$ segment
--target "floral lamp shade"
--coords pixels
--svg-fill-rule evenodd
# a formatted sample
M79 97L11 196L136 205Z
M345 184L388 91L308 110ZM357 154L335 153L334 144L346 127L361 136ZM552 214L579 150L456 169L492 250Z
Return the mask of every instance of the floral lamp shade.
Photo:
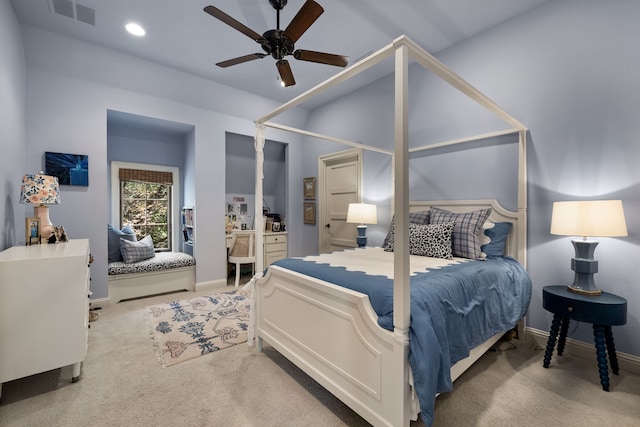
M39 204L43 205L54 204L60 204L60 196L58 179L57 177L41 174L25 174L22 179L22 183L20 199L20 204Z

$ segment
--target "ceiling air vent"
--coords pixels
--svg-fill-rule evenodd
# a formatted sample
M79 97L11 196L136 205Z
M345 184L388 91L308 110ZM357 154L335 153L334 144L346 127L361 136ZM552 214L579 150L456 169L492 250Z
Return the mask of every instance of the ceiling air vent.
M70 0L49 0L50 10L55 13L90 25L95 26L95 9L89 6Z

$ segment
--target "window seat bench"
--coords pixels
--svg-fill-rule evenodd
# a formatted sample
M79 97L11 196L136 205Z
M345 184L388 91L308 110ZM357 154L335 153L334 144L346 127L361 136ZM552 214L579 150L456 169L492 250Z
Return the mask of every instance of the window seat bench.
M195 291L195 259L190 255L180 252L159 252L152 258L134 263L112 262L108 264L108 281L110 302L114 304L123 300L179 290Z

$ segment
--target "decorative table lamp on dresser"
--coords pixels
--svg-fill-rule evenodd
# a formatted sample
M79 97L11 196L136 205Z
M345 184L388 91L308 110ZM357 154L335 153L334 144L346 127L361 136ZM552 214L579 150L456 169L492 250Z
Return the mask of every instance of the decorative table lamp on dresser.
M20 200L20 204L34 204L34 215L40 219L40 236L43 243L46 243L53 232L53 225L49 218L49 208L45 205L54 204L60 204L60 198L58 178L53 176L46 175L41 173L37 174L24 174L22 181Z
M617 375L619 370L611 326L626 324L627 300L611 293L604 292L596 287L593 275L598 271L598 262L592 258L598 242L587 240L587 236L604 237L628 236L622 203L620 200L603 200L601 201L574 201L554 203L551 224L551 235L583 236L583 240L572 240L575 250L575 256L570 263L575 275L573 283L567 286L544 286L543 291L543 307L554 315L543 363L543 368L548 368L558 338L557 355L561 356L563 352L570 320L593 323L594 336L600 379L603 390L609 391L609 380L607 358L608 353L613 373Z
M346 223L358 223L357 230L357 241L358 247L362 247L366 246L367 239L366 236L366 230L367 226L364 224L377 224L377 210L376 205L361 203L349 203L348 208Z

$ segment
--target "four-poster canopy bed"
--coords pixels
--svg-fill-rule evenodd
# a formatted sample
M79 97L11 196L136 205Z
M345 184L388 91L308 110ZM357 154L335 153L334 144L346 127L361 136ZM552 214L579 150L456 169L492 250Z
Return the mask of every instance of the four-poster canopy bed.
M524 271L526 260L526 168L525 147L526 127L405 36L401 36L382 49L263 117L257 120L256 147L257 156L256 201L262 200L262 153L265 126L368 149L365 145L269 122L272 118L395 54L395 77L394 150L387 153L393 156L394 185L393 254L386 253L380 248L362 248L341 252L340 257L349 252L360 254L360 265L338 286L313 273L318 264L330 264L340 270L351 268L322 255L306 261L294 259L271 265L264 276L260 273L247 285L253 289L252 311L249 344L256 338L260 350L263 339L373 425L407 426L422 408L424 423L431 424L433 400L442 387L456 378L488 349L525 314L530 296L530 282ZM517 300L498 301L497 305L507 305L506 312L492 315L512 319L490 330L490 336L469 345L469 357L456 357L449 376L448 367L438 374L428 373L427 397L422 389L425 375L413 369L424 364L415 346L422 345L411 322L418 322L414 291L418 286L409 283L417 277L435 276L437 271L471 267L476 262L455 257L451 262L431 257L435 264L420 264L426 257L414 256L412 242L414 225L410 223L410 213L438 209L455 213L484 210L492 223L512 223L504 254L510 257L497 257L512 265L499 268L522 270L524 287ZM410 152L498 136L505 134L518 134L518 211L506 211L494 200L409 202L408 161ZM416 148L408 147L408 69L410 57L510 125L507 130ZM388 318L383 320L376 295L368 294L369 281L362 287L352 286L366 273L377 274L386 290ZM256 202L256 229L262 226L262 206ZM386 263L391 273L369 272ZM262 257L258 257L257 271L263 271ZM294 271L288 266L303 265L302 270ZM371 257L371 266L367 266L362 257ZM263 247L258 234L257 248ZM441 296L430 297L439 300L450 298ZM491 264L488 260L478 262L484 265ZM427 347L439 344L429 341Z

